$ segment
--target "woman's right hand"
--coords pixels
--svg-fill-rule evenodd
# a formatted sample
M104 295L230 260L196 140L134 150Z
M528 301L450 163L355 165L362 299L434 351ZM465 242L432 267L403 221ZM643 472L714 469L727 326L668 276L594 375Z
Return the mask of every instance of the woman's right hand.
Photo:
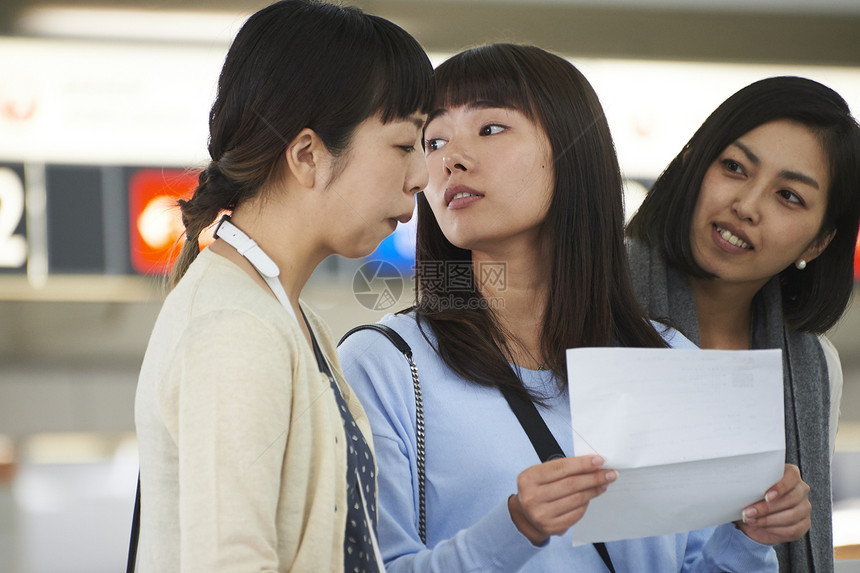
M557 459L527 468L519 475L517 480L518 492L508 499L508 508L514 523L520 532L535 545L540 545L551 535L561 535L582 518L590 500L604 492L608 484L617 478L617 472L602 468L604 461L601 457L592 455Z

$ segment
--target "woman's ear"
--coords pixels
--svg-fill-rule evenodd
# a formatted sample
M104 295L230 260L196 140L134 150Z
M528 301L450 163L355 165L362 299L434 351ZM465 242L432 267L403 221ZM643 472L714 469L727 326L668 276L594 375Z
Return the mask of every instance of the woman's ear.
M331 162L330 153L316 132L306 127L298 134L288 146L285 152L287 169L300 185L307 188L312 188L319 183L327 180L325 171Z
M835 236L837 231L835 228L834 230L818 239L813 242L804 253L801 258L807 262L811 261L818 257L826 248Z

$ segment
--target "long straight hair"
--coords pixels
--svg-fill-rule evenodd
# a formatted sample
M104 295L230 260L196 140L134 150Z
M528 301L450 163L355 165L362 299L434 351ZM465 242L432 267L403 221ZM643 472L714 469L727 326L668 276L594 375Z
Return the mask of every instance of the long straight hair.
M436 69L436 110L488 100L520 111L544 130L551 145L555 179L550 207L540 232L550 270L548 299L542 313L540 360L552 370L562 390L567 386L565 351L569 348L587 346L663 347L665 343L651 325L634 297L623 240L623 207L622 180L609 128L597 96L583 75L568 61L534 46L496 44L470 49L447 60ZM504 331L492 308L492 302L482 297L475 283L471 252L454 246L442 232L423 194L418 195L416 266L416 315L433 329L438 352L449 367L465 379L484 386L509 387L526 398L540 403L542 397L528 393L513 368L516 334ZM450 288L451 280L438 280L439 262L446 273L470 270L473 289Z

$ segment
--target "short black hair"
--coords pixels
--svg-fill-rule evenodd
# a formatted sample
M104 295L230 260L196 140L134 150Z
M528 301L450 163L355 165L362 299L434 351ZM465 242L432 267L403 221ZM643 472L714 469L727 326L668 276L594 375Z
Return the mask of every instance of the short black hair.
M807 78L785 76L764 79L744 87L726 100L711 114L656 181L626 230L628 235L660 249L671 265L693 277L713 277L696 263L689 240L693 214L705 174L711 164L731 143L757 127L776 120L789 120L809 128L815 133L829 162L830 178L827 207L818 237L822 239L834 231L835 235L825 250L801 272L792 265L780 272L784 315L790 327L803 331L823 333L836 324L846 309L853 290L853 262L860 219L860 128L843 98L830 88Z

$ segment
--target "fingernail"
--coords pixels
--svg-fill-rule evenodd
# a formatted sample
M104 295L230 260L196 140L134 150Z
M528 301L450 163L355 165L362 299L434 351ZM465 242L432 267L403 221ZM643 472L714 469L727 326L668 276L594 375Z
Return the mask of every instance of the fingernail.
M598 466L598 467L604 464L604 460L602 457L598 456L593 456L592 461L593 465Z
M766 493L765 500L767 502L769 502L776 498L778 494L778 492L772 490Z
M612 470L605 472L605 479L610 482L615 480L617 477L617 472L613 470Z
M755 522L755 517L757 514L756 508L748 508L743 511L742 515L742 519L744 523L751 524Z

